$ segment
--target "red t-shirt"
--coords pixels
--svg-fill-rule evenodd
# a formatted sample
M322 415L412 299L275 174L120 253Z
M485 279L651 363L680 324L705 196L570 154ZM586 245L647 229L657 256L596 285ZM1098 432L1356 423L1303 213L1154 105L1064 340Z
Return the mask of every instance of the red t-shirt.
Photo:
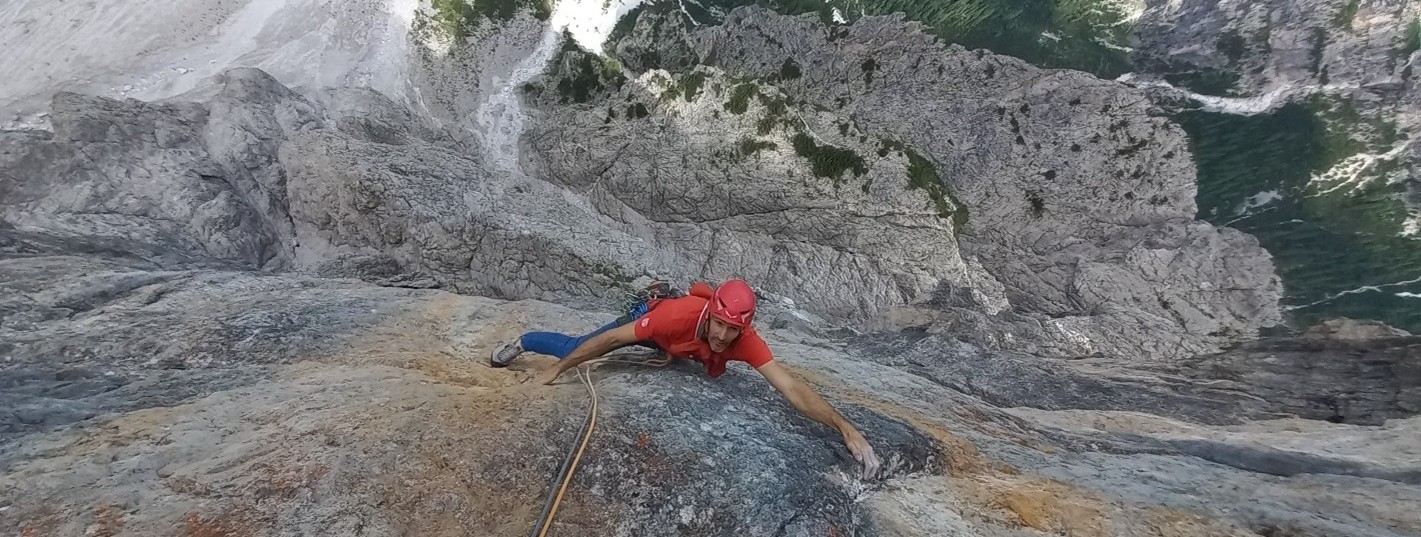
M707 341L696 336L699 322L708 300L700 296L692 295L660 301L646 314L635 321L634 332L638 340L653 342L673 357L697 359L706 366L709 377L718 377L723 374L727 360L744 361L756 369L774 360L765 341L750 327L746 327L726 351L718 354L712 352Z

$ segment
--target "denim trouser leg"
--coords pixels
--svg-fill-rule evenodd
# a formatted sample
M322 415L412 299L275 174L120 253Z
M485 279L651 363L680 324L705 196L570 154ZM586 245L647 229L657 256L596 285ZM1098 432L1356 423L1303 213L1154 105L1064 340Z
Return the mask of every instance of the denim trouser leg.
M584 342L600 334L624 324L623 319L619 319L583 336L575 337L559 333L549 332L529 332L520 337L523 350L536 353L553 356L559 359L565 358Z
M645 302L632 308L629 313L589 333L579 337L575 337L559 333L549 332L529 332L520 337L521 346L526 351L552 356L562 359L573 352L579 345L600 334L636 320L649 311L649 307ZM660 348L650 341L636 343L642 346L654 349Z

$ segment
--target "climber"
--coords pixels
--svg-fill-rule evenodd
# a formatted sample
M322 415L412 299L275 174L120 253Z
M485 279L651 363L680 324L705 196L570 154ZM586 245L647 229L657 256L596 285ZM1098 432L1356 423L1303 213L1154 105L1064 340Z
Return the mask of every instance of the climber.
M557 357L559 361L541 372L536 380L550 385L564 372L621 347L638 345L659 349L674 357L702 361L712 379L724 373L727 361L744 361L757 371L799 411L812 419L837 430L854 458L861 463L864 477L875 475L880 464L871 446L858 430L810 387L790 374L787 369L775 362L767 345L751 325L755 310L755 294L744 280L729 280L715 290L703 282L694 283L687 296L666 298L665 285L649 299L634 306L628 314L584 336L576 337L550 332L529 332L496 348L490 357L492 367L505 367L525 351Z

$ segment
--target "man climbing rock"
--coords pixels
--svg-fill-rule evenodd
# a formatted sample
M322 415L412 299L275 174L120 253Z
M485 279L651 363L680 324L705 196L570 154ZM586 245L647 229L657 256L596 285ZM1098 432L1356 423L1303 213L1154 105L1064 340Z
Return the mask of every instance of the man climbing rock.
M701 281L694 284L686 296L666 298L654 293L652 298L633 307L628 314L588 334L578 337L549 332L530 332L495 349L491 357L492 367L505 367L525 351L557 357L560 361L539 373L538 382L550 384L566 371L621 347L637 345L659 348L673 357L699 360L706 366L708 374L714 378L724 373L727 362L733 360L746 362L757 371L799 411L814 420L836 429L855 459L862 463L865 478L874 475L880 464L871 446L858 430L810 387L796 378L775 361L767 345L751 325L756 305L754 292L744 280L729 280L715 290Z

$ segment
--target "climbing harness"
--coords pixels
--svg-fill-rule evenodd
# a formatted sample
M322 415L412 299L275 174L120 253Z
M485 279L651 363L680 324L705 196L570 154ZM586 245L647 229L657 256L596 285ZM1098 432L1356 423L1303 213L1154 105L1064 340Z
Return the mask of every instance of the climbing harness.
M532 531L532 537L545 537L550 530L554 516L587 446L597 421L598 401L595 384L592 380L592 372L596 367L606 363L626 363L656 367L667 366L673 360L668 356L663 356L645 360L637 360L617 358L610 356L587 362L577 368L577 375L587 389L590 400L587 416L579 434L580 440L575 448L569 451L558 474L550 485L550 492L545 501L544 508Z
M633 321L645 314L658 302L662 300L681 297L687 293L673 287L667 282L659 280L654 280L648 285L642 289L625 293L623 302L620 309L629 312L620 319L626 322Z

